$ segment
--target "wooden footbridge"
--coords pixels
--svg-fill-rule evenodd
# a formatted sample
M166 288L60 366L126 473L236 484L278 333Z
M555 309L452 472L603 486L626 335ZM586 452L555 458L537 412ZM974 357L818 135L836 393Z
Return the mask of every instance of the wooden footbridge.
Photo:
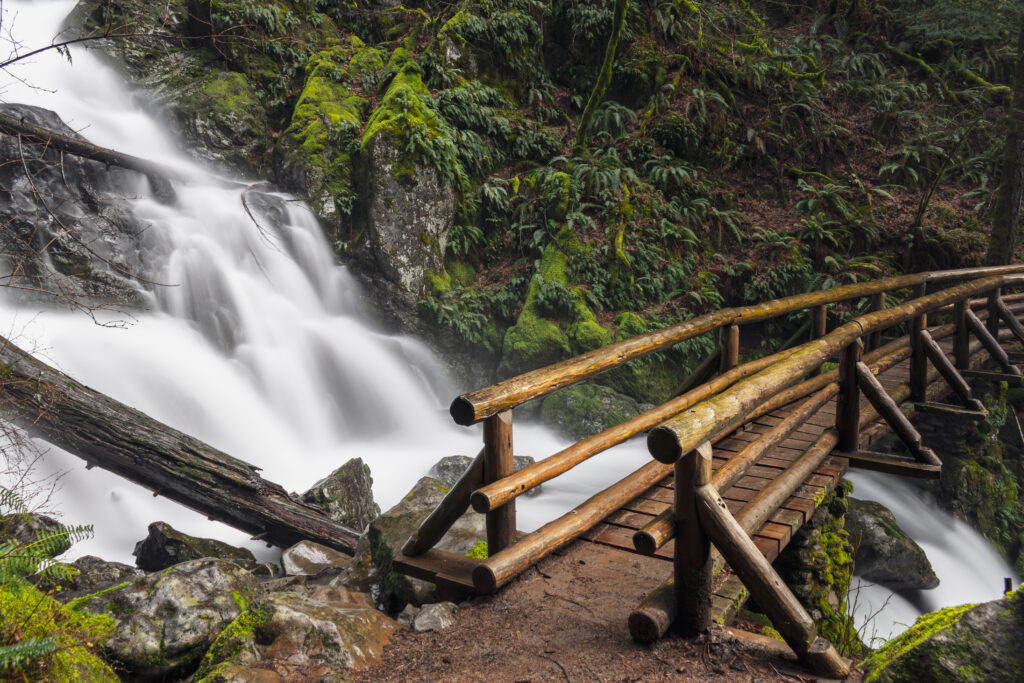
M919 411L936 412L957 419L984 419L985 409L973 395L968 379L980 375L1019 383L1021 374L1000 342L1024 342L1024 328L1017 318L1024 296L1003 291L1024 285L1024 265L909 275L850 285L745 307L720 310L656 332L629 339L456 398L450 412L459 425L484 424L484 447L460 480L407 543L395 564L399 571L437 583L440 591L494 592L549 553L574 540L602 545L610 553L640 553L664 559L667 579L627 615L632 636L641 643L658 639L670 628L694 636L715 621L727 622L749 593L798 655L819 674L839 676L849 672L848 664L816 630L812 620L770 565L851 466L914 477L938 478L942 464L907 418ZM715 332L721 343L683 394L626 422L589 437L514 473L511 408L695 336ZM515 497L592 457L645 431L652 462L528 535L516 532ZM739 364L740 327L807 310L811 341L750 362ZM487 514L488 558L482 562L433 548L468 506ZM863 312L830 331L826 328L827 306L844 303ZM902 442L902 455L871 451L870 444L892 433ZM839 367L823 372L823 364L835 361ZM937 402L950 395L958 405ZM977 369L994 363L995 372Z

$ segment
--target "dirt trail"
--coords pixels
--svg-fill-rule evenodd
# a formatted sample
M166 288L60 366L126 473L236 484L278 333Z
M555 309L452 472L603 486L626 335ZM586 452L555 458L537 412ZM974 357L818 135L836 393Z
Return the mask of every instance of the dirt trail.
M630 638L626 621L630 610L668 575L669 562L609 549L584 541L571 544L563 553L547 557L497 595L478 598L458 611L456 624L443 632L418 634L408 630L398 634L387 648L381 665L362 672L345 672L354 681L659 681L664 680L795 681L819 680L799 665L785 644L757 634L735 635L732 630L716 627L707 635L694 641L670 636L652 646L635 645Z

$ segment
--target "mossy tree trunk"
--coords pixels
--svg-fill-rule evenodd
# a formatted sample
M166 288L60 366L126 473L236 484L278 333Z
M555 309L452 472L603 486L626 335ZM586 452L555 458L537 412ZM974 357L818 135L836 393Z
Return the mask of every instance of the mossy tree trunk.
M589 130L595 111L604 98L607 88L610 83L615 56L624 24L629 2L628 0L616 0L613 12L613 22L612 31L607 44L603 63L596 82L582 114L575 141L575 147L579 148L585 146L589 134Z
M1001 181L996 202L986 259L987 264L997 265L1012 263L1021 227L1021 205L1024 192L1024 20L1022 20L1019 32L1017 55L1013 87L1013 94L1006 121L1006 136L1001 166Z

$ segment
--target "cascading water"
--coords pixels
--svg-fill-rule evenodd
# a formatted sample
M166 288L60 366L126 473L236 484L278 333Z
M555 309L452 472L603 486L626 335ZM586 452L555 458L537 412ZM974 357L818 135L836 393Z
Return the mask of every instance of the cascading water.
M907 629L921 614L952 605L993 600L1001 597L1004 578L1013 578L1015 587L1021 580L1015 571L988 543L979 533L938 506L928 494L897 476L855 471L847 475L854 485L854 498L878 501L891 510L902 529L919 544L926 554L940 582L937 588L896 594L882 586L859 581L855 576L850 598L854 605L854 616L866 644L875 646Z
M150 308L122 330L97 326L85 315L2 305L2 333L90 386L263 469L264 477L300 491L350 458L361 456L373 472L375 497L384 510L393 505L441 456L475 453L481 445L479 430L454 427L444 408L456 392L438 360L416 340L379 333L358 315L359 289L349 272L335 264L315 219L306 206L285 195L220 181L208 170L192 164L135 101L114 72L91 51L74 50L71 65L53 50L16 65L19 81L9 79L2 99L51 109L93 142L188 171L197 181L175 185L175 202L166 206L152 197L144 180L122 191L132 202L134 215L149 225L140 242L145 279L162 284L145 295ZM53 448L38 466L41 475L66 470L56 505L70 521L96 524L96 538L76 545L72 552L128 561L135 542L146 536L146 524L161 518L186 532L244 542L243 534L217 525L97 468L86 473L82 461ZM626 445L546 485L544 495L520 501L519 527L530 530L650 460L642 447ZM33 47L50 41L75 3L71 0L3 3L3 28ZM543 457L567 445L545 429L520 425L515 434L517 452Z
M26 308L0 301L0 332L85 383L240 458L261 466L266 477L298 491L356 455L372 466L376 499L386 510L441 456L476 453L480 432L451 426L443 406L456 393L439 362L416 340L381 334L358 315L358 287L346 269L336 266L309 208L283 195L235 184L233 190L187 159L155 120L142 111L115 73L89 50L73 50L73 66L52 49L14 67L0 94L4 101L33 104L53 110L93 142L188 171L197 181L175 185L176 201L166 206L152 197L144 180L122 191L132 199L135 215L150 224L141 243L145 278L162 284L145 295L150 308L124 329L99 327L84 315ZM943 584L938 590L923 592L914 603L896 596L873 622L876 635L889 636L922 612L944 605L993 598L1010 570L971 529L926 504L895 477L855 476L857 495L885 503L928 553ZM55 505L71 521L96 525L96 538L77 544L72 552L131 562L130 551L152 521L163 519L186 532L245 544L245 535L202 518L98 468L86 473L81 461L52 447L38 466L41 475L65 471ZM535 499L519 499L519 527L531 529L650 460L644 448L628 443L545 485L546 492ZM12 31L28 48L48 43L75 1L4 2L1 40L12 45ZM566 445L545 429L517 426L516 451L542 457ZM884 602L889 592L867 587L858 601L860 614L870 614Z

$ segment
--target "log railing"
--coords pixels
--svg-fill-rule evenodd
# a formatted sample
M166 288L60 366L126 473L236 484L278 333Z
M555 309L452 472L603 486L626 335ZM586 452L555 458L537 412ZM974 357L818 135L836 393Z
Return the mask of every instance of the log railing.
M910 398L924 406L929 382L941 376L970 413L982 410L963 377L972 353L983 347L1006 375L1021 376L997 340L1009 334L1024 341L1024 329L1014 316L1024 295L1001 296L1002 288L1024 285L1024 265L907 275L845 286L749 306L720 310L665 329L620 342L455 398L450 411L458 425L484 421L484 448L471 468L405 547L398 566L421 566L414 558L427 556L451 580L454 562L467 571L465 562L430 549L468 505L487 515L488 559L471 564L461 585L491 593L545 555L578 536L675 470L677 506L649 523L634 539L639 550L651 553L677 535L676 576L651 595L629 620L635 637L658 636L675 620L683 631L701 630L705 616L681 601L704 595L705 581L728 561L770 616L796 624L790 631L779 628L795 651L823 671L836 673L839 660L790 608L796 600L760 592L780 590L781 582L765 573L766 559L750 556L750 536L836 448L855 465L916 476L936 477L940 464L898 406ZM719 330L718 376L632 419L584 439L517 472L512 472L512 408L698 335ZM535 531L516 540L514 499L531 488L645 431L654 461ZM733 518L716 497L825 402L838 395L837 422L804 455ZM807 309L812 341L748 363L739 363L740 326ZM749 421L805 397L792 415L739 453L713 476L689 458ZM861 450L859 431L879 417L891 426L916 461ZM826 305L868 297L868 312L830 331L826 326ZM874 376L909 357L912 375L909 383L887 392ZM910 288L914 298L886 309L887 294ZM954 361L948 359L935 340L954 336ZM928 315L951 314L953 323L928 329ZM883 333L902 326L910 332L896 340L884 340ZM822 373L823 363L838 356L840 368ZM737 528L746 535L746 543L736 538ZM947 288L929 293L930 284ZM704 548L709 538L716 550ZM870 402L862 409L861 395Z

